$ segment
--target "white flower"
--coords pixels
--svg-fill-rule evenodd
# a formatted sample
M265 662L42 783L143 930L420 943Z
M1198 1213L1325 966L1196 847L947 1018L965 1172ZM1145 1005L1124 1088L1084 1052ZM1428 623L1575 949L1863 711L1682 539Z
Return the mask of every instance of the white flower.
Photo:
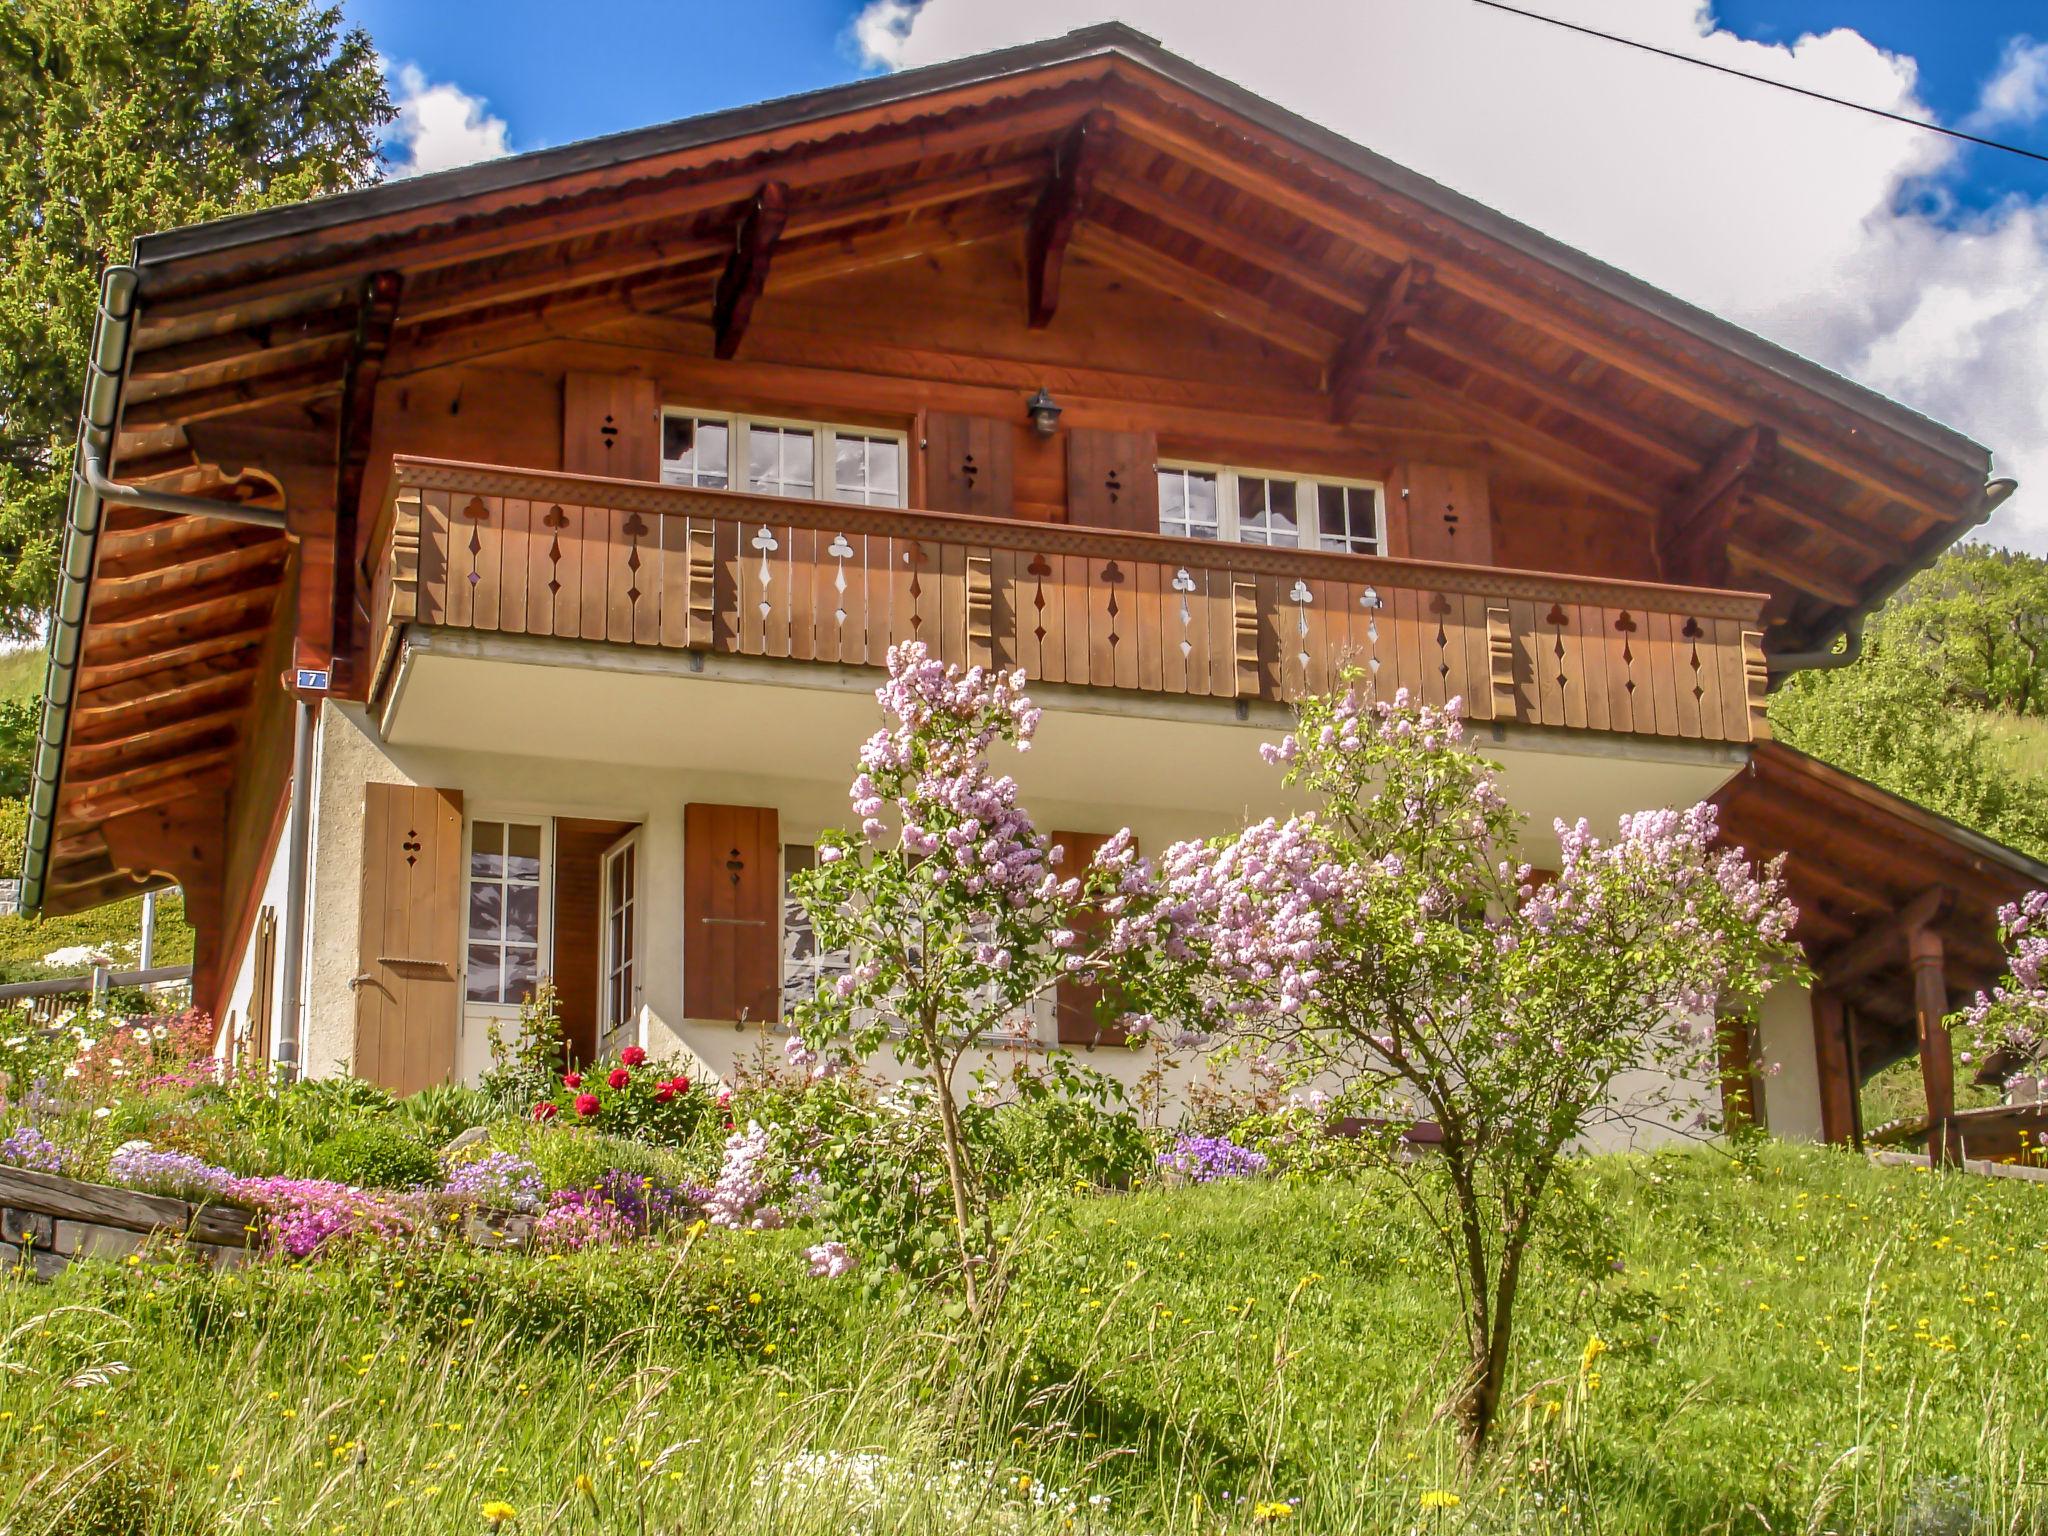
M160 1024L153 1027L151 1033L154 1039L161 1040L167 1038L168 1032L167 1028Z
M152 1037L149 1027L139 1026L133 1030L134 1037L139 1043L147 1045Z
M63 1074L67 1078L77 1078L80 1074L80 1068L75 1064L71 1064L66 1067Z
M102 1106L97 1108L93 1111L92 1118L96 1120L107 1118L111 1113L110 1107Z

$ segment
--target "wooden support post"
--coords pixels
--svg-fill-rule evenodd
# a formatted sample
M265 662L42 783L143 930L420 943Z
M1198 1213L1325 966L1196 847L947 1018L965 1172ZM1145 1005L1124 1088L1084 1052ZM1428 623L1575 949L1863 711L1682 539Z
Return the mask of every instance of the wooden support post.
M713 303L714 353L721 361L735 357L755 304L764 289L772 255L788 221L788 185L773 181L762 184L735 230L734 245L716 285Z
M1818 987L1810 996L1819 1086L1823 1141L1831 1145L1848 1145L1856 1142L1856 1084L1849 1046L1846 1010L1840 994Z
M1750 1026L1747 1020L1739 1017L1718 1019L1715 1024L1723 1113L1722 1132L1730 1134L1757 1126L1756 1083Z
M1409 260L1392 275L1373 300L1368 310L1333 356L1326 370L1332 422L1342 423L1350 417L1373 372L1397 350L1405 335L1406 324L1415 314L1420 290L1432 280L1432 270L1427 264Z
M1931 927L1920 927L1909 935L1908 944L1921 1068L1929 1121L1928 1152L1931 1164L1960 1163L1963 1153L1955 1120L1954 1064L1951 1037L1944 1021L1949 1007L1944 948L1939 932Z
M1064 253L1085 208L1097 174L1107 155L1115 130L1115 115L1101 110L1090 112L1075 125L1058 149L1052 173L1036 205L1026 233L1027 322L1031 329L1047 328L1058 308Z
M1774 430L1757 424L1734 433L1696 477L1678 494L1659 520L1658 543L1668 562L1690 554L1697 544L1717 529L1724 529L1730 512L1750 494L1755 482L1776 462L1777 440Z

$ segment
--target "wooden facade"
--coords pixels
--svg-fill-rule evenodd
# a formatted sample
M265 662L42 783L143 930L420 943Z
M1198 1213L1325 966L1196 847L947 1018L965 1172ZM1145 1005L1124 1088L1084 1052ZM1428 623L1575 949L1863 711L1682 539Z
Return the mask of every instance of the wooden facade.
M290 695L366 701L389 677L412 624L871 667L891 640L926 637L949 659L1019 665L1048 684L1225 700L1283 700L1328 684L1344 663L1494 722L1670 741L1757 742L1770 667L1830 643L1873 599L1985 515L1990 457L1980 446L1262 102L1116 26L1028 48L142 240L111 474L139 486L284 509L282 533L111 506L80 564L87 608L47 855L29 871L45 911L76 910L170 878L184 882L201 933L200 1000L217 996L221 955L253 922L289 767ZM897 434L905 478L892 508L661 485L664 408L705 409ZM1373 487L1383 524L1372 554L1180 539L1159 532L1158 465L1230 465ZM1025 410L1044 390L1062 410L1048 433Z

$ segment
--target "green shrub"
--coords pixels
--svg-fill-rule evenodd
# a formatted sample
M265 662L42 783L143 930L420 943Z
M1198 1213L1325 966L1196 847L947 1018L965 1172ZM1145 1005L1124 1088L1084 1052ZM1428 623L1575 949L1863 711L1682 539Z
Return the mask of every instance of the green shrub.
M685 1182L690 1176L690 1166L676 1152L576 1127L506 1127L492 1138L501 1149L519 1152L535 1164L547 1189L587 1189L596 1186L607 1172L618 1171L671 1183Z
M998 1109L989 1117L986 1138L990 1159L988 1174L993 1191L1011 1193L1039 1187L1127 1188L1145 1175L1152 1166L1154 1150L1144 1130L1128 1110L1110 1110L1082 1100L1051 1096Z
M367 1188L401 1189L440 1183L440 1163L435 1153L395 1125L370 1123L347 1129L313 1148L311 1172L318 1177Z
M421 1138L440 1147L467 1129L488 1124L500 1113L495 1101L482 1091L457 1084L436 1084L398 1102L396 1109L396 1119Z
M46 1470L31 1502L36 1512L22 1529L33 1536L143 1536L157 1528L159 1508L166 1490L162 1474L130 1448L107 1444L80 1446L79 1453Z

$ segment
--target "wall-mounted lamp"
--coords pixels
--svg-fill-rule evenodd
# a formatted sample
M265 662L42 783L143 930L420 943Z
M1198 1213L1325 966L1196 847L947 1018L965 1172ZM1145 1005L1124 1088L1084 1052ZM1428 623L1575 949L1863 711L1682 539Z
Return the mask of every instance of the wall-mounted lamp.
M1062 407L1058 405L1044 387L1040 386L1034 395L1027 402L1027 412L1038 435L1049 438L1056 432L1058 419L1062 412Z

